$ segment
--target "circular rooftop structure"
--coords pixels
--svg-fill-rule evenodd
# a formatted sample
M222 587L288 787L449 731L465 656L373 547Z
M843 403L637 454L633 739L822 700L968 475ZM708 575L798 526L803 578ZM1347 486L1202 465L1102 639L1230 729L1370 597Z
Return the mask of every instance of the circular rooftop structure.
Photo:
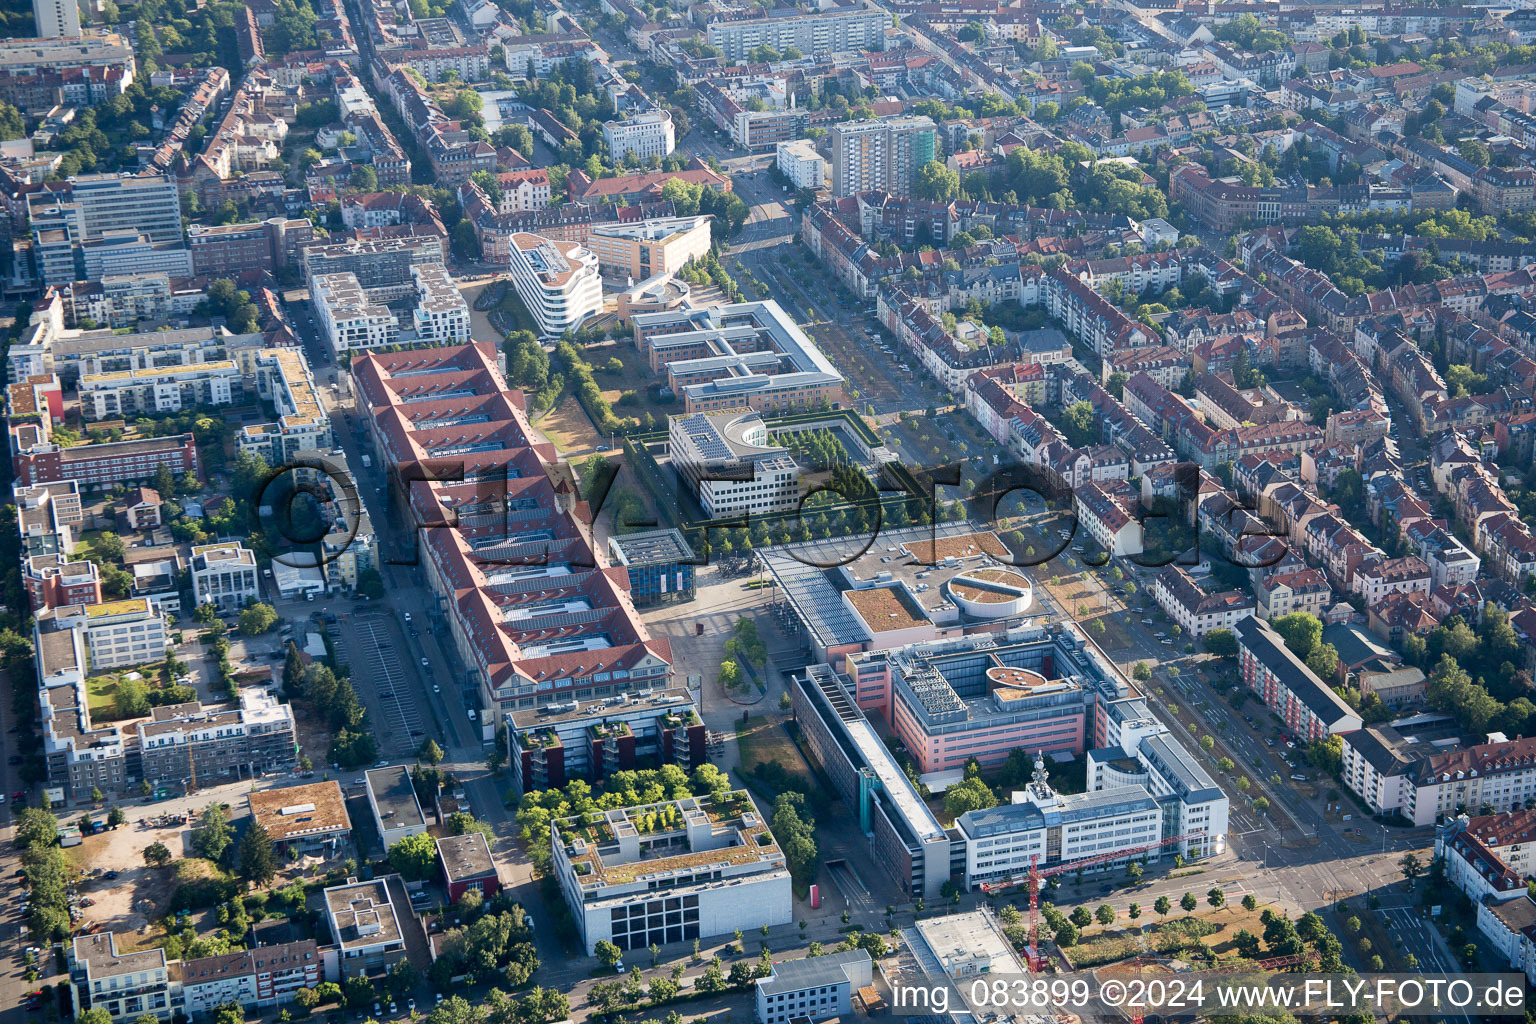
M982 619L998 619L1021 615L1029 609L1032 603L1032 586L1027 578L1012 569L997 567L985 567L965 571L951 578L946 585L949 597L965 614Z

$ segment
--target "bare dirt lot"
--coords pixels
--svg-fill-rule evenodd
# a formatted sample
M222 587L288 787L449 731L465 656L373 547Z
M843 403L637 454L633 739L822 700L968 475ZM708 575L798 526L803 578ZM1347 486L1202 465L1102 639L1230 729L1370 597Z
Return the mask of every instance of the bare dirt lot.
M120 933L137 933L153 917L161 915L177 883L174 870L147 867L141 851L156 842L162 842L176 858L184 855L183 840L184 825L176 824L163 827L152 827L146 821L127 823L112 831L86 837L81 845L69 851L72 861L80 866L120 872L118 878L109 880L102 875L81 880L80 895L95 900L95 905L84 909L82 928L99 922L102 929Z

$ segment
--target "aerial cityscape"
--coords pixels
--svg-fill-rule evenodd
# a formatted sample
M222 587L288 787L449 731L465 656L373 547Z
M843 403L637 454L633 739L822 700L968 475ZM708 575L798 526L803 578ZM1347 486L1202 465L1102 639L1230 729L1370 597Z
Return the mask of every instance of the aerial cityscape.
M1 925L0 1024L817 1024L887 1017L939 1024L1536 1020L1536 608L1536 3L1277 0L0 0L0 324L9 451L0 520L0 876L12 881Z

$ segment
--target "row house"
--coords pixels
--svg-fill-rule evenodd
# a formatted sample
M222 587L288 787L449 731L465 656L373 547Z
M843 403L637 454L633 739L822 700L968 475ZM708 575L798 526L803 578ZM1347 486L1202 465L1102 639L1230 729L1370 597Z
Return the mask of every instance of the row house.
M1162 387L1172 389L1180 383L1189 369L1189 362L1185 352L1165 344L1114 350L1103 360L1103 371L1106 375L1106 379L1116 373L1122 373L1129 377L1144 373Z
M1208 340L1220 337L1263 332L1266 327L1265 321L1246 308L1237 308L1228 313L1215 313L1205 306L1198 309L1173 311L1160 323L1164 339L1168 345L1187 353Z
M1255 614L1256 603L1253 595L1237 590L1208 593L1179 565L1168 565L1159 574L1152 587L1153 596L1163 610L1190 636L1198 638L1215 629L1231 629L1239 620Z
M1205 468L1212 469L1224 462L1234 462L1248 454L1272 451L1299 452L1322 442L1324 435L1321 429L1311 424L1298 421L1286 421L1275 423L1246 425L1213 432L1188 454Z
M1143 541L1139 497L1135 489L1122 480L1100 484L1091 480L1073 488L1074 512L1087 533L1102 549L1113 557L1141 554Z
M1240 495L1251 498L1266 493L1274 484L1305 482L1312 486L1316 485L1305 479L1305 460L1308 453L1296 453L1276 450L1245 455L1233 465L1233 486Z
M1356 569L1369 559L1384 557L1383 553L1373 546L1352 526L1335 513L1329 512L1309 519L1304 529L1303 545L1306 552L1324 568L1333 583L1346 593L1354 589L1353 582Z
M1299 411L1283 401L1273 399L1260 388L1243 389L1236 386L1228 372L1202 373L1195 379L1195 397L1199 400L1207 422L1215 429L1232 429L1246 424L1264 425L1299 419Z
M1302 612L1321 617L1324 611L1333 604L1333 593L1324 574L1316 568L1303 568L1263 576L1254 586L1256 601L1255 613L1262 619L1272 620L1291 613Z
M1109 259L1079 261L1069 264L1067 269L1083 279L1096 290L1102 290L1112 281L1117 282L1127 294L1141 295L1149 293L1158 294L1183 283L1183 258L1176 249L1162 252L1146 252Z
M1431 588L1431 573L1426 563L1415 555L1401 558L1381 559L1366 562L1356 570L1352 583L1354 592L1359 593L1369 606L1378 604L1387 594L1401 592L1415 592L1427 595Z
M1093 407L1103 441L1117 445L1131 458L1131 476L1142 476L1153 466L1173 462L1176 456L1172 449L1089 374L1068 364L1053 364L1048 371L1059 387L1060 404L1064 407L1078 401L1086 401Z
M1062 269L1048 273L1042 298L1047 312L1060 321L1068 332L1086 347L1101 357L1121 348L1146 346L1154 343L1157 337L1151 328L1132 319L1079 278Z
M1381 601L1367 608L1367 625L1370 630L1392 646L1400 648L1408 636L1426 636L1440 626L1441 622L1433 610L1433 601L1427 594L1417 591L1388 593Z
M1329 441L1325 446L1302 451L1299 456L1301 481L1314 489L1330 491L1335 487L1340 473L1347 469L1355 470L1358 447L1356 443L1343 443L1324 438Z
M1430 568L1432 591L1445 587L1458 587L1468 585L1475 581L1481 569L1481 558L1447 529L1444 521L1425 518L1406 525L1401 534L1404 540Z
M1499 512L1477 523L1476 543L1491 571L1500 577L1518 586L1525 586L1530 579L1536 576L1536 539L1523 521L1511 512Z
M1483 426L1514 414L1531 411L1532 398L1507 385L1490 393L1429 402L1420 413L1421 429L1426 436L1432 436L1446 430L1464 431L1469 428Z

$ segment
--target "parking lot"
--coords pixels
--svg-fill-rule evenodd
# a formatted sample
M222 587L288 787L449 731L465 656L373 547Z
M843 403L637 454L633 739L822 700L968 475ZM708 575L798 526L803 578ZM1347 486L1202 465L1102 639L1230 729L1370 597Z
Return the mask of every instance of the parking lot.
M402 642L386 616L370 613L352 614L343 622L330 626L337 657L352 667L351 679L360 699L370 708L382 754L404 756L414 751L427 734L427 725L422 707L413 686L417 673L405 663L409 656L402 651Z

